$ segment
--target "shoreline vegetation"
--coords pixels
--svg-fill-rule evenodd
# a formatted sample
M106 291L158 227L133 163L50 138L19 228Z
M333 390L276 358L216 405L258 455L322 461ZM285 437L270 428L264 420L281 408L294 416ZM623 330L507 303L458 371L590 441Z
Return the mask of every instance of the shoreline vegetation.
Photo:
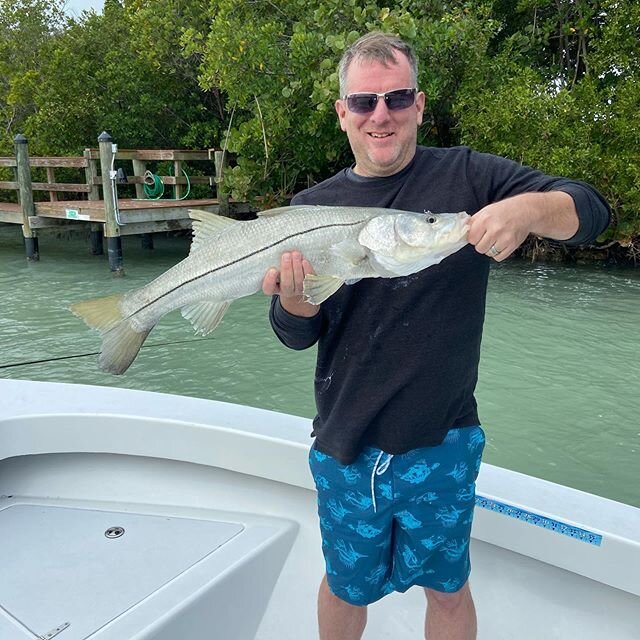
M233 199L269 208L283 204L291 193L321 180L353 161L347 144L337 125L333 105L338 92L337 63L345 48L365 32L376 29L396 33L413 44L420 62L419 86L427 95L427 107L418 142L432 146L464 145L510 158L552 174L585 180L600 190L613 208L613 223L593 247L566 249L535 238L524 247L521 255L533 260L614 262L637 265L640 257L640 5L634 0L527 0L516 4L508 0L400 0L392 3L367 0L283 0L271 1L217 0L203 4L169 0L106 0L101 15L89 10L74 18L64 14L64 0L0 0L0 156L13 156L15 135L27 136L31 155L50 156L76 155L106 130L122 149L226 149L230 162L223 185ZM14 180L10 168L0 168L0 183ZM0 199L9 200L15 194L3 189Z

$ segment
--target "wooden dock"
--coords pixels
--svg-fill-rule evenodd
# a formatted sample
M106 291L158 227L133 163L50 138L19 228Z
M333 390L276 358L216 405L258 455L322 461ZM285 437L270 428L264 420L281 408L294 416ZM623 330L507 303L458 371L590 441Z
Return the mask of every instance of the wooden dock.
M86 149L80 157L29 157L26 137L17 135L15 139L16 157L0 158L0 167L13 169L15 181L0 181L0 189L18 191L18 203L0 202L0 222L22 225L27 260L39 260L38 229L62 227L90 229L93 254L103 254L103 237L107 243L110 270L116 275L124 275L121 237L127 235L142 235L145 247L152 248L152 233L191 228L189 209L201 209L233 217L245 215L252 210L248 203L232 202L222 188L222 179L225 162L222 150L119 150L108 134L102 133L98 140L100 149ZM54 171L61 168L83 169L85 180L81 183L56 182ZM150 199L145 195L145 186L155 182L172 188L174 198ZM185 162L205 162L215 167L215 174L188 176L184 170ZM215 197L203 199L184 199L191 184L209 185ZM147 170L148 163L170 161L174 175L156 176ZM118 197L118 184L134 184L136 191L136 199ZM48 182L32 182L31 168L45 169ZM132 173L128 175L114 169L116 160L132 162ZM50 202L34 202L33 191L47 191ZM78 193L82 199L59 199L59 194Z

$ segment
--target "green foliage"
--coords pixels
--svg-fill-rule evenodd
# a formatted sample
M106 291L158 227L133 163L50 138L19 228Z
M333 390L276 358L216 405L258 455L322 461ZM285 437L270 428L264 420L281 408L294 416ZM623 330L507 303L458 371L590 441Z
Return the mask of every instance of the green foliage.
M210 4L206 18L183 33L182 42L186 55L200 58L200 82L203 89L218 88L225 94L228 118L229 137L221 142L240 157L239 167L229 179L238 195L288 194L298 184L322 178L352 161L346 138L338 128L333 105L339 94L337 64L344 50L361 35L374 29L395 33L413 43L421 60L426 61L420 74L420 84L431 95L421 139L432 143L447 144L452 142L452 99L466 74L473 71L484 54L497 23L489 19L486 8L482 5L473 13L465 3L422 2L407 0L389 5L383 2L346 0L292 0L268 1L221 0Z
M62 0L0 0L0 154L13 154L13 137L21 131L27 117L35 111L34 99L44 61L42 55L45 45L54 40L62 27Z
M107 1L103 15L85 11L78 20L66 18L62 13L62 4L22 0L31 7L27 13L34 23L57 24L57 30L44 33L36 47L28 47L32 57L26 61L28 68L15 76L8 96L0 105L15 109L22 117L15 117L7 133L24 133L28 136L32 153L77 153L87 146L94 146L101 131L106 130L122 145L130 147L180 147L201 148L217 137L221 119L211 118L208 101L203 97L194 72L190 76L178 73L170 64L158 64L158 59L148 55L137 22L133 21L121 2L114 0ZM185 61L174 41L174 57L185 68ZM8 135L3 144L6 153L11 147L11 140ZM20 42L26 27L22 27L15 40Z
M537 2L530 0L519 2L519 12L505 29L503 41L491 43L497 52L484 60L477 76L468 76L455 101L455 109L459 122L461 142L483 150L507 156L550 173L584 179L600 189L614 209L614 224L608 234L623 244L630 244L640 233L640 55L640 7L633 1L577 2ZM550 43L564 41L566 48L562 57Z
M610 233L614 240L628 244L640 236L640 4L632 0L419 0L209 0L203 3L186 0L107 0L103 16L88 11L75 21L63 15L63 0L0 0L0 153L11 154L15 133L27 133L32 153L75 153L94 142L101 130L108 130L122 147L226 147L236 159L224 179L235 198L259 197L271 204L353 162L345 135L340 131L333 106L339 91L336 66L343 52L358 36L375 29L400 35L414 46L419 60L419 86L428 95L420 141L432 145L468 144L480 150L498 153L552 173L585 179L601 189L614 208L617 222Z

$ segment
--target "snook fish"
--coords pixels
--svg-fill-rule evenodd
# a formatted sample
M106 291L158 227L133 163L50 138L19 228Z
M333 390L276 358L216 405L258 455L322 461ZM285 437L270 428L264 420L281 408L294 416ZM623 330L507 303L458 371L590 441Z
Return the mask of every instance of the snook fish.
M256 220L239 222L204 211L191 210L193 240L189 256L144 287L122 294L80 302L71 306L71 311L101 333L103 341L98 366L113 374L123 374L135 358L148 334L164 315L176 309L203 335L215 329L233 300L260 291L265 272L271 267L278 267L282 252L298 250L308 259L317 274L305 277L303 294L311 304L320 304L346 283L351 284L363 278L406 276L439 262L465 245L468 217L467 213L423 214L378 208L321 206L292 206L262 212Z

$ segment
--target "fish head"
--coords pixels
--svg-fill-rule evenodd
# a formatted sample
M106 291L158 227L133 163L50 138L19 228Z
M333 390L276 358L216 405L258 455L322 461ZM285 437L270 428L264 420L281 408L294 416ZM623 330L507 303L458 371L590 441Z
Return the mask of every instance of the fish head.
M467 244L467 234L470 217L466 212L433 214L429 213L398 212L373 218L360 233L359 242L369 250L369 261L382 276L407 275L438 263Z

